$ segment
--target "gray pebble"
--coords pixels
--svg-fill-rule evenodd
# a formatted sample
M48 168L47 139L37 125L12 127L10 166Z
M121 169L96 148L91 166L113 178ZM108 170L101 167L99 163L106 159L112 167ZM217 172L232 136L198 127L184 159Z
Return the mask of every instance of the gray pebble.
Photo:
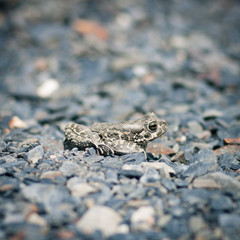
M43 146L40 145L32 149L27 153L26 153L25 157L26 161L28 161L30 163L34 163L34 164L38 162L39 160L43 158L44 154L44 150Z
M174 183L174 182L167 178L163 178L165 179L161 179L160 181L163 186L169 191L174 191L176 188L175 184Z
M229 153L226 153L222 154L219 158L218 163L220 167L224 170L225 170L229 171L230 169L234 170L238 170L240 167L240 165L238 161Z
M0 168L0 175L4 175L7 171L5 168L1 167Z
M76 175L80 172L80 168L78 164L74 162L70 161L65 161L59 169L59 170L64 176L68 177Z
M232 201L229 197L221 195L217 194L219 195L212 196L210 203L210 208L215 211L230 211L234 209L234 205Z

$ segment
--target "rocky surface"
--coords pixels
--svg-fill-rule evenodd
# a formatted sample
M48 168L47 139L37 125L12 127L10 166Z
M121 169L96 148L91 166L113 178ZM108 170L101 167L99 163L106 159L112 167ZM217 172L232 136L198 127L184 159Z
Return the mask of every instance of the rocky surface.
M240 54L240 2L236 0L193 1L189 0L172 1L122 0L110 1L16 0L10 1L2 0L0 4L0 92L0 239L106 239L110 240L127 239L231 239L236 240L240 238L240 74L239 68ZM139 118L151 110L167 121L169 126L168 133L148 145L148 159L141 153L118 156L99 156L92 147L85 152L75 149L63 151L64 126L70 121L86 125L101 121L115 122Z

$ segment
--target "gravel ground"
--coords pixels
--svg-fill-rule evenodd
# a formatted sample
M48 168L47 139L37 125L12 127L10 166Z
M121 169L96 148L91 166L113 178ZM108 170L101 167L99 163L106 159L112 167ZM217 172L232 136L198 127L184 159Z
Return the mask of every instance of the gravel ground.
M0 239L22 240L27 239L91 239L102 240L201 239L240 239L240 40L240 1L232 0L193 1L189 0L123 0L108 1L84 0L25 0L1 0L0 5L0 145ZM147 145L148 159L141 153L118 156L99 156L92 147L85 151L63 150L64 128L70 120L88 126L95 122L116 122L139 118L152 111L168 122L169 129L165 134Z

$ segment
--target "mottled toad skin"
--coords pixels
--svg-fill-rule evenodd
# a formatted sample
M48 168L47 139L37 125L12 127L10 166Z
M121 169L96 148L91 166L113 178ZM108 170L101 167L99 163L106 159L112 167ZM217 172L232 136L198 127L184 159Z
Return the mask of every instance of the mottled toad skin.
M106 155L111 155L115 154L120 155L131 153L141 152L145 152L148 142L149 142L157 138L166 132L168 127L167 123L164 119L159 119L155 113L147 113L145 116L137 120L132 120L124 122L118 123L96 123L89 127L82 125L74 123L70 123L66 126L65 130L65 134L64 149L71 149L76 147L80 150L84 150L90 147L94 147L99 154Z

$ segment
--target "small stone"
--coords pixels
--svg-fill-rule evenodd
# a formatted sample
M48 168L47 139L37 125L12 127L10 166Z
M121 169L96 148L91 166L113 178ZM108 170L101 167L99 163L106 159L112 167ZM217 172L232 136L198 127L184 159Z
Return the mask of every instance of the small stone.
M176 187L180 188L184 188L188 187L189 183L185 180L179 179L180 178L176 178L175 177L174 182L176 186Z
M142 54L138 53L133 54L135 55L131 55L121 56L116 58L111 62L110 69L117 72L135 65L147 60L145 58Z
M197 133L201 133L203 130L202 126L197 122L195 121L191 121L187 123L189 124L188 125L190 132L194 134L195 136L196 134Z
M223 139L224 144L226 145L230 145L239 144L240 146L240 138L231 138L233 139L229 138L224 138L226 139Z
M36 59L35 63L34 63L36 70L40 72L41 71L43 71L47 69L48 65L47 59L43 57L38 57L40 58Z
M219 128L217 134L220 139L224 140L226 138L235 139L239 138L240 134L240 125L238 124L232 124L228 123L227 126L227 128L223 126L224 127ZM231 121L230 119L227 121Z
M178 162L183 163L187 162L185 160L185 156L184 151L180 151L178 152L174 155L171 157L171 161L174 162Z
M33 203L43 204L43 205L47 212L52 213L56 213L61 210L60 209L60 207L58 210L58 205L62 203L67 202L69 201L70 197L69 193L65 187L56 186L51 184L34 183L34 184L29 185L22 188L22 193L25 198L29 201Z
M175 104L170 110L171 112L175 114L178 113L179 113L179 114L188 112L190 107L188 106L190 105L184 104Z
M91 149L87 149L89 150L87 151L89 155L89 156L84 158L83 161L89 164L91 164L103 161L103 159L104 161L103 156L99 156L94 153L93 155L89 154L90 152L88 151L94 150L95 152L95 149L93 148L89 148Z
M90 156L95 156L96 154L96 149L92 147L87 149L87 154ZM88 159L89 161L89 158L86 159ZM91 157L90 160L91 158L92 159Z
M167 163L161 162L145 162L141 163L141 165L143 168L153 168L157 170L159 170L160 173L162 177L165 177L170 178L176 174L176 173L173 168L166 164Z
M58 90L60 86L58 81L54 79L48 78L50 79L45 80L37 89L36 92L39 97L44 98L48 98L52 96L52 94Z
M131 164L127 163L126 165L125 163L122 167L122 170L135 170L141 172L143 172L143 167L142 169L141 165L137 164Z
M198 139L207 139L211 137L211 132L207 130L205 131L204 131L194 134L196 135Z
M40 178L43 179L49 179L53 180L57 177L60 177L61 175L62 174L58 171L47 171L42 173Z
M176 141L181 143L185 143L187 139L187 137L183 135L184 136L178 137L175 139Z
M159 180L160 179L160 175L159 175L158 171L153 168L146 168L144 171L144 173L142 177L140 178L140 182L143 183L154 182Z
M221 155L218 161L219 166L224 170L231 170L229 169L238 170L240 168L240 164L239 163L235 158L234 156L229 153L225 153Z
M207 172L212 171L218 169L217 158L217 157L214 152L208 149L204 148L197 153L193 156L192 164L189 165L186 170L183 171L182 174L184 177L195 176L195 177L206 174Z
M79 177L71 177L67 182L67 186L70 190L71 189L73 185L80 183L85 183L86 181L86 180Z
M56 151L63 150L63 148L62 141L58 140L57 140L51 136L44 136L41 140L41 142L40 140L42 146L44 147L45 151L50 151L54 152Z
M25 219L23 213L14 213L8 212L5 217L3 223L4 224L6 225L11 224L19 224L25 221Z
M219 189L222 187L218 184L212 179L204 179L200 177L195 179L194 180L192 184L192 187L195 188L200 188L215 189Z
M189 232L188 226L186 222L180 219L172 218L165 227L165 229L171 237L171 239L179 239L180 236L183 236Z
M4 175L7 171L5 168L1 167L0 168L0 175Z
M170 179L167 178L165 178L161 180L161 184L169 191L174 191L176 188L175 183L174 185L174 181L173 183Z
M123 162L119 160L119 158L106 157L105 159L101 161L101 165L100 166L105 168L120 169L121 169L124 163Z
M125 163L139 164L144 161L145 161L146 158L144 153L142 152L138 152L140 153L127 154L120 157L120 161L121 160Z
M118 183L118 176L116 172L112 170L108 169L105 174L106 181L113 183L116 183L114 184Z
M220 117L224 114L220 111L215 109L208 109L210 110L206 110L202 115L205 120L213 119L219 117Z
M148 70L145 66L139 65L133 67L133 72L135 76L141 77L147 74Z
M28 162L36 164L34 163L36 163L41 159L43 158L44 154L44 149L42 145L38 145L38 146L32 149L28 152L26 153L25 157Z
M69 177L75 175L80 172L80 166L74 162L70 161L67 161L63 162L63 163L59 170L62 174L64 176Z
M119 170L118 173L119 174L129 178L135 178L140 179L138 178L142 177L143 173L139 171L135 170Z
M200 150L205 148L206 149L211 149L212 147L210 143L200 142L192 142L191 144L193 148L195 148L200 149Z
M239 230L240 222L240 218L239 214L231 214L223 213L225 214L220 214L218 219L219 223L222 228L227 229L227 228L230 229L235 230L233 229Z
M98 230L102 232L104 236L109 236L113 234L117 233L119 224L122 220L122 218L117 212L112 209L108 207L97 205L95 205L88 210L76 224L77 228L81 231L86 232L84 233L90 234Z
M38 225L43 227L47 226L47 224L46 220L36 213L32 213L27 219L27 221L28 223Z
M236 152L234 155L234 156L240 163L240 152Z
M92 35L96 37L101 40L107 40L108 36L108 34L107 29L99 23L95 21L92 21L84 19L78 19L73 22L73 26L72 26L75 31L83 35Z
M86 196L91 193L95 192L99 191L98 190L90 185L91 184L85 183L77 183L75 184L70 187L71 193L72 196L81 198Z
M180 206L175 206L169 209L169 210L172 216L176 218L180 218L184 216L185 214L186 216L186 209Z
M234 205L232 201L229 197L223 195L217 194L218 195L213 196L210 202L210 208L215 211L230 211L234 209Z
M196 162L188 166L187 167L187 168L182 170L181 175L184 177L197 177L203 175L204 175L208 172L210 168L208 164L204 164L203 162L199 161L200 162Z
M27 126L27 124L17 116L13 116L9 122L9 125L10 129L19 128L26 128Z
M180 147L178 143L174 144L174 146L172 148L175 153L177 153L178 152Z
M3 141L2 137L0 137L0 154L3 150L4 149L6 148L6 144L4 140ZM1 129L1 121L0 123L0 131Z
M38 169L42 170L46 170L50 169L51 166L49 166L51 165L45 162L42 162L44 163L40 163L38 166Z
M162 228L166 226L170 221L172 218L173 217L169 214L167 215L161 215L159 218L158 222L158 226Z
M229 153L233 155L237 152L240 152L240 145L228 145L221 147L215 150L214 149L215 154L220 155L225 153Z
M146 151L152 153L153 155L153 156L157 157L162 154L167 155L171 155L175 153L176 153L173 149L169 147L165 144L159 143L153 143L149 142Z
M74 239L75 237L75 236L74 232L66 229L62 229L58 231L56 235L57 235L57 239Z
M154 219L155 212L154 208L151 206L142 206L133 213L131 217L131 223L133 226L134 230L142 231L146 231L151 229L151 228L155 223L155 217Z
M129 13L118 13L116 16L115 20L118 26L124 29L126 29L130 28L130 27L132 24L132 15L131 17Z
M191 189L193 190L188 189L184 189L184 190L181 197L183 202L185 202L190 205L195 205L199 207L204 207L204 206L208 201L209 195L209 191L208 191L205 189Z
M195 233L198 232L206 227L206 223L204 221L202 217L198 216L192 216L189 221L189 225L191 232Z
M202 175L202 179L211 179L215 181L216 183L220 185L222 189L227 190L228 190L232 191L236 193L240 192L240 182L225 174L221 172L212 172L214 173L209 173L203 176Z
M4 156L3 159L6 163L12 163L16 162L16 158L12 157L14 156L8 155L6 156Z
M204 148L199 151L199 152L195 154L193 160L194 162L198 162L201 161L201 162L209 164L214 165L217 163L217 157L213 151L205 148Z

